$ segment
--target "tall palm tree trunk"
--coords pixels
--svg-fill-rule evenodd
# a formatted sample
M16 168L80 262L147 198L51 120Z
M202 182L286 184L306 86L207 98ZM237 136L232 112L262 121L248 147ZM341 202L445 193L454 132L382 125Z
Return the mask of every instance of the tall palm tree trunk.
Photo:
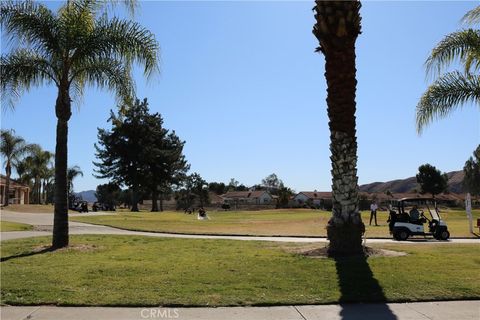
M327 234L330 241L329 248L329 253L333 255L349 255L363 252L362 243L362 238L365 228L360 216L359 209L357 166L357 148L355 116L356 106L355 98L356 92L355 42L360 30L360 3L356 1L317 1L315 9L317 22L313 31L320 43L320 50L325 56L325 77L328 85L327 94L327 102L331 143L330 144L332 168L332 191L333 203L332 216L327 225Z
M38 191L38 180L36 176L34 176L33 181L32 194L32 198L34 202L34 204L38 204L38 199L37 195Z
M43 179L42 186L42 204L46 204L46 189L47 183L46 179Z
M37 204L42 204L41 201L41 179L39 176L37 183Z
M68 133L68 121L71 115L71 102L68 94L68 90L60 90L56 103L56 113L57 119L56 138L55 161L55 195L53 236L52 245L53 248L60 248L68 246L69 242L68 213L68 200L67 165L68 161L67 157L68 145L67 147Z
M4 207L8 206L9 204L9 199L10 181L11 171L11 167L10 163L7 163L6 168L6 183L4 191L5 192L4 203Z

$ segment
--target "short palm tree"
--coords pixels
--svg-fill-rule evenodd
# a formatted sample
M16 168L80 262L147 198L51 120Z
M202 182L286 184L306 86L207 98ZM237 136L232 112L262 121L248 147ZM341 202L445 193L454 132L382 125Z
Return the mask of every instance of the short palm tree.
M76 165L77 166L69 167L67 171L68 187L68 194L71 195L69 194L73 193L73 180L77 177L82 176L83 178L83 173L80 168L80 167Z
M416 108L416 118L417 132L421 133L425 127L433 120L439 118L443 118L447 116L456 109L468 102L472 102L478 107L480 107L480 30L471 28L458 31L447 35L432 51L426 62L427 74L431 74L435 76L435 81L428 88L421 98ZM480 21L480 7L477 7L466 14L463 18L464 22L470 24L478 24ZM463 66L463 70L454 70L449 72L445 72L453 62L459 62Z
M356 107L355 97L356 91L355 42L361 30L361 20L359 12L361 5L359 1L323 1L317 0L314 8L316 23L312 31L319 41L320 47L316 50L323 53L326 61L325 68L325 75L327 83L327 109L329 118L331 159L332 163L332 188L333 208L332 216L327 225L327 233L330 241L329 248L329 255L349 255L363 252L362 243L362 238L365 228L360 216L359 209L357 167L357 148L355 115Z
M23 91L44 84L54 84L58 90L55 105L55 113L57 118L55 160L55 197L54 220L52 248L66 247L69 241L68 232L68 200L67 155L68 122L71 116L72 96L81 96L86 85L93 85L113 91L120 100L128 102L134 94L134 82L132 78L131 69L133 63L139 63L143 66L144 74L149 76L158 70L158 56L159 46L153 34L134 21L107 17L103 12L102 5L107 1L95 0L69 0L55 13L41 3L30 1L16 2L3 0L0 5L0 23L4 31L10 38L12 43L20 43L19 47L12 50L7 54L1 56L1 86L3 98L19 96Z
M12 166L16 166L20 159L28 150L29 146L26 144L24 139L18 136L16 136L13 130L1 130L0 153L5 158L6 181L4 202L3 205L5 206L9 206L9 196L10 182L12 170Z

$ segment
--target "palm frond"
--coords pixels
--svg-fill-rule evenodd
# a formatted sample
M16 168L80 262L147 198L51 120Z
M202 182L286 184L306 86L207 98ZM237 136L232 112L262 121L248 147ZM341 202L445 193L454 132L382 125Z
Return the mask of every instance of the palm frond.
M425 64L426 66L427 74L439 75L444 70L453 62L458 61L464 62L470 59L469 68L473 65L476 68L478 68L480 51L480 30L467 29L469 30L463 30L449 34L433 49Z
M5 158L7 163L13 162L21 155L26 152L26 145L25 140L21 137L16 135L14 129L10 130L1 130L0 137L0 154Z
M0 57L0 85L2 101L13 107L15 101L23 91L27 91L32 87L41 85L50 82L57 83L56 76L56 70L46 59L32 50L20 49Z
M74 165L76 166L70 167L67 170L67 176L69 181L71 181L75 178L79 176L83 176L84 175L82 170L81 169L78 165Z
M82 105L83 105L84 100L85 82L76 81L72 81L70 89L72 94L72 99L75 103L75 105L78 109Z
M103 58L99 59L92 59L83 63L82 67L76 70L71 80L73 86L83 90L83 83L90 85L97 85L102 88L107 88L115 92L117 97L121 102L129 101L133 95L135 97L135 89L133 80L131 75L131 71L129 67L116 60L107 58Z
M472 69L475 71L480 70L480 51L475 51L477 52L471 52L466 58L464 62L464 68L466 74L470 73Z
M89 59L93 57L104 57L114 58L128 64L137 63L143 66L145 75L150 76L159 71L159 46L154 34L137 23L132 21L127 21L115 18L109 20L105 17L99 20L92 34L79 46L72 59L74 64L82 64L83 59Z
M457 71L446 73L431 85L423 95L419 103L416 108L416 117L417 131L420 135L424 127L435 119L444 118L457 108L468 102L472 102L480 107L480 76L476 75L465 75Z
M465 24L475 24L480 23L480 6L477 7L471 10L462 18L461 22Z
M57 20L51 11L45 6L37 2L29 1L16 1L9 0L0 2L0 23L5 33L9 35L9 42L18 46L24 45L36 51L45 54L54 55L58 53L60 44L58 42L58 27Z
M138 0L70 0L69 5L79 8L86 8L97 16L99 15L106 14L115 7L120 4L124 6L131 16L133 16L138 7Z

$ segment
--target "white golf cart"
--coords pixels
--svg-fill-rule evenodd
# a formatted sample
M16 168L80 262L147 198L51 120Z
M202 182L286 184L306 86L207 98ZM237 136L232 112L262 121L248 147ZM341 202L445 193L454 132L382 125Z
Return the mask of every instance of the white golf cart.
M418 235L426 237L427 236L432 236L438 240L447 240L450 236L447 226L444 220L442 220L437 209L436 203L433 198L405 198L394 201L392 204L392 209L390 210L389 225L390 232L393 236L394 239L401 241L407 240L411 236ZM425 233L424 224L428 223L428 232ZM429 217L425 216L425 212L428 212Z

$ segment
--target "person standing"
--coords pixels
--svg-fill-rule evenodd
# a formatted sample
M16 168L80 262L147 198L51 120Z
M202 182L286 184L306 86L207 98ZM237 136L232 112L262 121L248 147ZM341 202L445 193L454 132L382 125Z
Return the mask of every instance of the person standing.
M373 201L370 207L371 213L369 225L371 225L372 222L372 218L375 218L375 226L378 226L377 221L377 212L378 206L375 201Z

